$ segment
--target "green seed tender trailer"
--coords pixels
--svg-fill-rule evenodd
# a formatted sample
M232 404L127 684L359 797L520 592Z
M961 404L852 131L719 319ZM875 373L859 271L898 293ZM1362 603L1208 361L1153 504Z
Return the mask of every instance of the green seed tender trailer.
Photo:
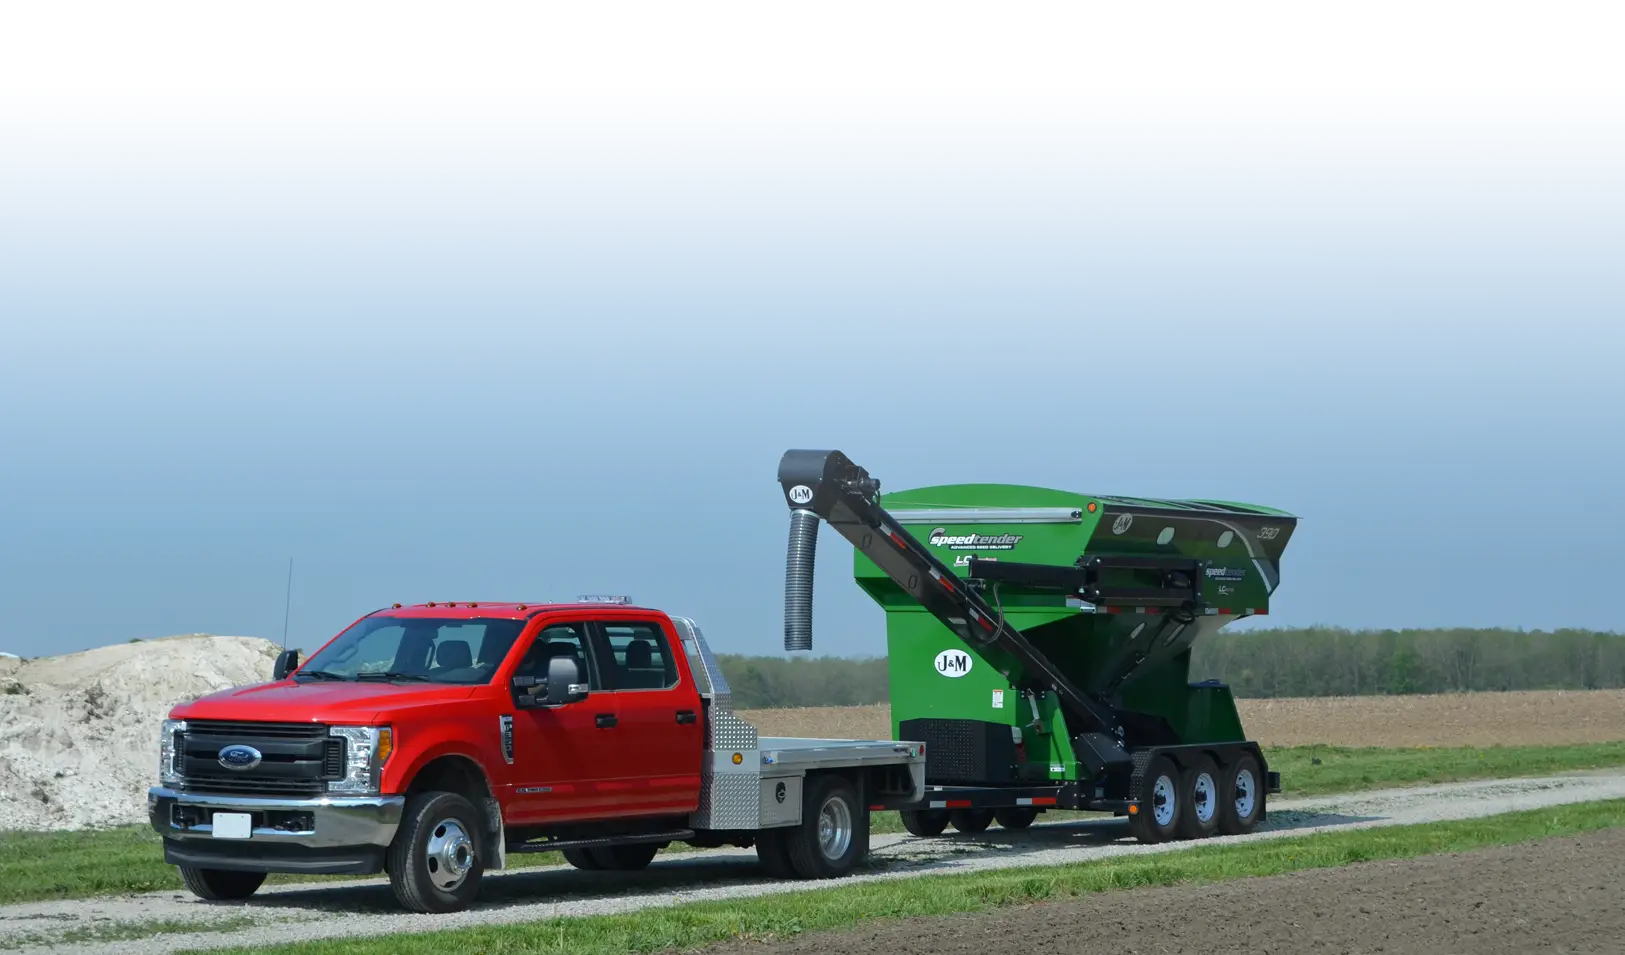
M1133 835L1142 842L1248 832L1265 816L1266 794L1281 791L1257 744L1245 738L1231 692L1220 682L1188 682L1192 642L1238 618L1265 614L1297 518L1275 509L1226 502L1093 496L1017 485L948 485L889 493L882 504L878 481L838 451L791 450L781 460L778 476L792 514L786 576L785 649L812 649L812 584L817 532L822 519L854 545L857 582L886 612L893 734L927 747L925 800L875 805L901 811L906 827L917 835L983 830L996 818L1004 828L1023 829L1046 808L1105 811L1128 816Z

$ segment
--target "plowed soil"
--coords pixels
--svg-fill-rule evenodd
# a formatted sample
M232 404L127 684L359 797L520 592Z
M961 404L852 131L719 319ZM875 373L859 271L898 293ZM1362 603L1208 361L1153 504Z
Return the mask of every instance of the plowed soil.
M1322 745L1359 747L1468 746L1570 744L1625 740L1625 690L1601 690L1239 700L1238 708L1248 736L1267 746ZM889 707L878 706L761 710L745 713L765 734L835 738L885 738L890 736Z
M731 944L713 952L773 955L883 952L892 955L987 955L991 952L1020 952L1032 955L1109 952L1119 955L1266 955L1270 953L1383 953L1387 955L1506 955L1530 953L1618 953L1625 950L1625 910L1618 898L1618 885L1625 876L1625 829L1469 854L1434 856L1190 887L1139 890L1097 895L1073 902L1035 905L984 913L886 922L843 932L808 935L781 942Z

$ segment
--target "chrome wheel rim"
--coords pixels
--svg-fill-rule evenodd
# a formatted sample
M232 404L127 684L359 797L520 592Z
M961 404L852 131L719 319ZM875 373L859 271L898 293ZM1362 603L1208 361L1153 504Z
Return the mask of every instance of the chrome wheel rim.
M442 891L454 891L465 881L475 862L474 844L458 819L446 818L437 823L432 830L425 848L425 867L431 882Z
M1193 786L1193 808L1197 818L1203 824L1210 822L1216 814L1217 808L1216 784L1211 773L1203 772L1198 775Z
M1249 770L1244 769L1237 773L1235 788L1235 808L1238 818L1245 820L1252 817L1256 803L1256 781L1253 773Z
M1152 795L1152 807L1153 817L1158 826L1169 826L1175 818L1176 802L1174 782L1170 777L1164 775L1158 777L1154 785Z
M852 812L843 799L831 798L825 802L819 813L818 825L820 851L826 859L833 861L838 860L845 855L852 842Z

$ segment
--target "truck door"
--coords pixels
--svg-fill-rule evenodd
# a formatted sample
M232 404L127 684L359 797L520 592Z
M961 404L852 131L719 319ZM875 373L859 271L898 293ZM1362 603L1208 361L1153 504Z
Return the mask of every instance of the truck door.
M557 655L575 659L590 690L587 699L557 707L514 710L513 734L512 797L505 818L510 825L543 823L591 818L614 813L613 781L615 761L610 757L619 735L614 693L607 692L588 634L586 621L546 624L526 650L512 676L546 677L549 661Z
M627 797L639 814L688 814L698 808L704 745L704 723L699 695L691 680L683 679L676 660L678 641L656 620L601 619L595 624L607 683L613 689L621 732L619 756L628 779Z

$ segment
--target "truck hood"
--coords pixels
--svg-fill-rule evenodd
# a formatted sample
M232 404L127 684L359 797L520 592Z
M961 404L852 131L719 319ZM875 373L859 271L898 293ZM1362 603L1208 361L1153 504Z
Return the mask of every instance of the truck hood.
M469 699L478 688L473 686L424 684L348 683L317 681L302 683L285 681L230 688L175 707L169 716L174 719L211 719L244 721L368 723L381 719L393 710Z

